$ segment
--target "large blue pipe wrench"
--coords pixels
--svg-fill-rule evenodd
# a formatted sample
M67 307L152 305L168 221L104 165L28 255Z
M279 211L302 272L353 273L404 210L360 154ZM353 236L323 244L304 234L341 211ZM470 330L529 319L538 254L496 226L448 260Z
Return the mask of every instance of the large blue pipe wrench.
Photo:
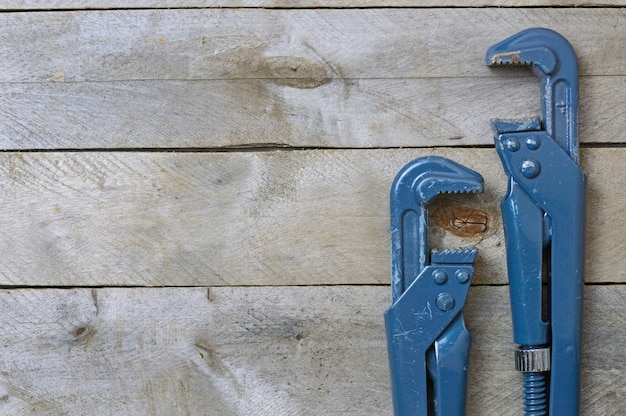
M512 120L493 120L496 148L509 181L508 193L501 205L505 232L514 342L519 346L516 350L516 369L523 372L525 391L525 415L576 416L579 409L584 250L585 206L585 177L578 163L578 71L576 54L566 39L550 29L533 28L521 32L489 48L485 58L488 66L521 65L530 67L541 80L541 119Z

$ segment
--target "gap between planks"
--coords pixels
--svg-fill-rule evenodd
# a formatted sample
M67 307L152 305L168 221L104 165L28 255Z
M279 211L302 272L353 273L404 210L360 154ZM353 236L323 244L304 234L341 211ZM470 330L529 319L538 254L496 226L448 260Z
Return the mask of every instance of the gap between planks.
M140 147L132 148L38 148L6 149L0 149L0 152L9 153L111 153L202 153L210 154L215 153L247 153L280 152L319 151L348 151L393 150L446 149L450 150L457 149L493 149L493 145L487 144L473 144L453 146L432 145L412 146L392 146L386 147L382 146L370 147L294 146L276 144L264 146L249 146L245 145L230 147L202 147L144 148ZM605 148L626 148L626 142L595 142L593 143L579 143L580 148L600 149Z
M575 8L579 9L592 8L615 8L625 6L620 0L608 0L601 2L592 2L583 0L559 1L542 0L528 1L508 1L504 0L482 1L465 1L461 0L443 1L436 0L408 1L397 0L391 1L350 0L302 1L298 4L286 5L287 3L280 1L244 1L213 2L165 1L161 1L157 4L146 2L142 5L133 4L115 5L109 7L103 6L98 2L94 2L95 6L88 6L89 2L83 2L82 7L77 1L75 6L68 6L68 2L63 2L63 6L56 7L48 3L45 7L36 7L36 1L31 6L26 1L22 7L6 7L0 6L0 13L14 13L18 12L31 13L88 11L122 11L145 10L194 10L227 9L258 9L281 10L307 10L311 9L320 10L363 9L423 9L444 8L455 9L459 8L470 9L487 9L491 8L508 9Z

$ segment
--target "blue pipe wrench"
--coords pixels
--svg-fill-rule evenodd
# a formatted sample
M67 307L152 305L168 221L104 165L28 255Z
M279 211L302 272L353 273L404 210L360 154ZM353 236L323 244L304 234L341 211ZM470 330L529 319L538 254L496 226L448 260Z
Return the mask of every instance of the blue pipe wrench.
M572 416L579 414L584 250L585 212L585 177L578 163L578 70L576 54L567 40L559 34L549 29L533 28L521 32L489 48L486 55L486 66L511 65L529 66L541 81L541 118L520 120L491 120L495 131L495 146L509 180L508 192L501 205L505 233L514 341L519 346L516 350L516 368L524 373L526 415Z
M471 337L465 326L462 311L472 279L476 249L442 250L429 252L427 235L428 227L428 204L440 193L483 192L483 179L479 174L445 158L432 156L417 159L405 166L396 176L390 193L391 217L391 255L392 305L385 315L394 409L395 416L458 416L464 414L467 375Z

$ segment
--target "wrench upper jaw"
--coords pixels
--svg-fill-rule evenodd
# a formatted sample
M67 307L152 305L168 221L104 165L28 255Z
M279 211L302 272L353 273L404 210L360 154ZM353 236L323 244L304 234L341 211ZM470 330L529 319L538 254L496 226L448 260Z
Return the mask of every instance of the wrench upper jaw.
M464 178L444 178L440 177L438 178L428 179L421 182L416 186L416 190L423 203L430 203L436 196L444 194L471 193L483 193L483 187L482 178L472 178L468 177Z
M420 205L424 206L431 202L437 195L444 194L467 193L480 193L484 191L483 179L481 175L459 164L448 159L433 156L428 158L430 161L428 168L423 170L416 175L416 179L413 183L413 190L416 194Z
M494 45L488 49L485 61L486 65L491 67L503 65L517 65L530 67L539 78L541 83L541 113L542 127L570 156L573 160L578 161L578 66L576 54L571 44L560 34L549 29L541 28L531 28L518 33ZM523 131L522 123L499 123L496 127L496 131L502 132Z
M566 39L558 33L546 28L531 28L518 33L490 47L486 54L485 64L490 67L502 65L512 65L531 66L538 77L551 75L563 65L569 66L576 63L576 56L572 47Z
M437 195L444 193L483 192L483 180L481 175L451 160L438 156L426 156L415 160L407 164L397 175L391 188L390 196L394 205L402 210L416 206L426 207Z

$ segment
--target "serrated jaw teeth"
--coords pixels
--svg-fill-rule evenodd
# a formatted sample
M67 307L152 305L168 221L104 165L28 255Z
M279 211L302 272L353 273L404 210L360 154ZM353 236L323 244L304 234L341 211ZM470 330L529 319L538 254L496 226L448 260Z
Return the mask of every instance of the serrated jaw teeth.
M452 249L436 250L432 250L431 255L431 263L436 264L472 264L477 256L477 249L472 247L467 247L465 248Z
M525 60L521 58L521 51L515 51L511 52L506 52L494 54L491 58L490 65L491 66L509 65L516 66L529 66L533 64L532 62Z
M458 187L453 188L443 189L439 191L439 194L453 194L470 193L470 194L483 192L482 191L482 186L481 186L477 184L467 184L460 188Z

